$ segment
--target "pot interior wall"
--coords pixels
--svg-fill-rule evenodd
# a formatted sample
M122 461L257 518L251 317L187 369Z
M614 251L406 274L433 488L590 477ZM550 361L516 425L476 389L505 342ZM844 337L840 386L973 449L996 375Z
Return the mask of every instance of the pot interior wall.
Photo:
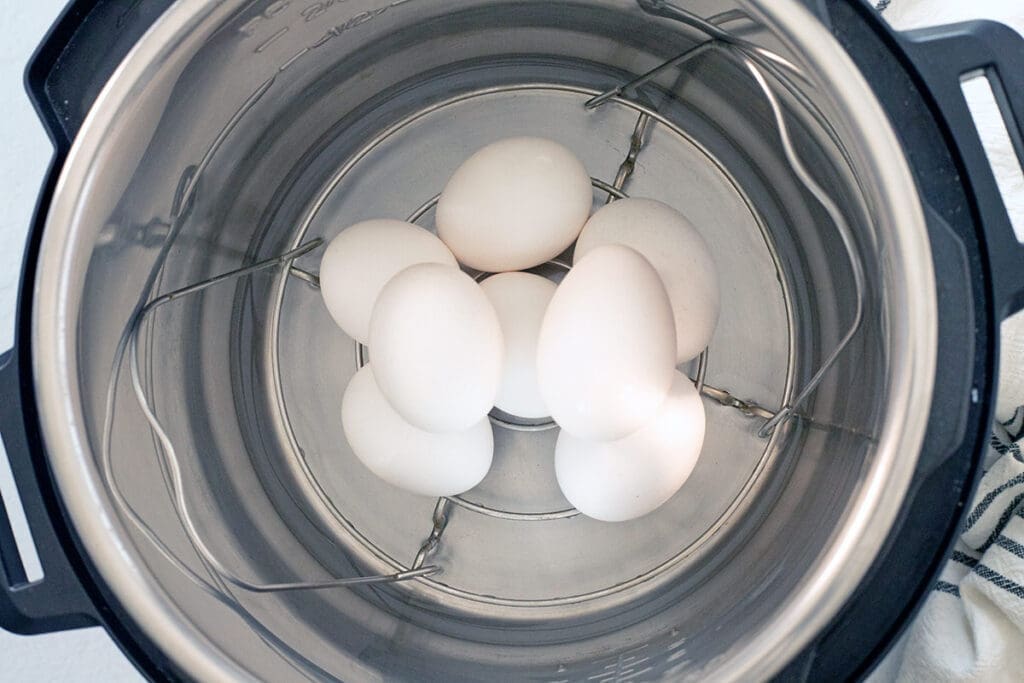
M771 439L757 435L763 421L707 398L707 439L701 462L683 489L658 512L633 522L608 526L581 516L547 521L501 520L455 504L439 550L428 561L440 574L387 586L260 594L225 585L201 562L180 525L157 454L160 445L133 398L128 371L120 375L110 443L113 470L130 503L184 564L237 601L264 632L202 591L136 532L133 545L172 602L210 644L262 678L280 680L302 677L575 680L698 676L712 672L740 644L771 627L773 615L806 585L875 463L875 442L885 426L893 312L870 211L873 189L846 154L858 140L831 137L776 81L798 155L849 222L867 277L861 328L813 396ZM405 218L435 194L462 159L489 141L520 134L550 137L573 149L594 176L610 182L626 154L639 111L615 100L593 110L582 106L589 97L679 54L705 36L625 2L349 2L251 3L210 17L174 49L139 92L140 105L111 143L83 219L95 237L78 319L78 359L91 447L101 457L111 366L121 334L151 275L155 293L172 291L375 217ZM374 478L350 453L341 430L340 395L358 366L353 342L334 326L313 287L281 268L213 287L162 307L142 329L141 379L180 461L187 504L201 536L225 566L251 582L280 582L387 573L409 566L429 531L435 500L405 494ZM708 241L721 276L723 309L709 352L708 385L773 410L786 404L834 349L855 315L857 299L849 260L835 225L787 164L770 108L750 74L731 53L718 49L663 75L628 98L656 113L626 192L667 202L688 216ZM505 511L540 512L567 508L552 475L554 431L525 432L496 427L495 469L465 499ZM763 25L740 19L727 28L789 56ZM799 83L806 97L833 121L824 85ZM704 18L734 7L706 0L685 5ZM315 273L320 250L294 264ZM434 229L429 211L419 224Z

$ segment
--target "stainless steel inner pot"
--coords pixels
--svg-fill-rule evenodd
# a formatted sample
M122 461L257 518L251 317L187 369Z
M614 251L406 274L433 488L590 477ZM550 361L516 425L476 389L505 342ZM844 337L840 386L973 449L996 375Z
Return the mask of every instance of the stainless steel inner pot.
M146 300L284 252L367 217L404 218L437 194L454 168L480 145L512 135L546 135L572 148L596 178L611 182L625 157L640 110L654 115L626 192L672 204L692 220L711 247L722 281L723 314L708 354L707 384L773 411L788 405L839 344L859 308L850 260L835 223L789 165L769 103L735 52L715 49L594 110L585 101L707 39L700 32L625 0L581 0L569 3L448 0L269 2L194 0L176 3L130 53L96 102L70 154L48 217L34 299L34 368L47 447L67 512L97 570L138 625L177 664L197 678L480 680L743 679L776 671L820 630L862 578L900 508L921 443L935 362L935 287L920 205L898 143L864 80L829 34L796 1L686 2L685 9L706 18L739 6L750 16L729 25L731 33L775 52L799 67L798 95L778 89L795 152L847 221L866 277L860 327L814 393L769 438L758 435L764 421L708 398L707 443L694 475L668 504L647 517L620 525L545 513L569 508L553 478L552 450L557 431L496 428L495 466L481 485L450 505L442 541L428 561L438 572L393 584L256 593L222 581L186 535L159 450L173 444L194 529L222 565L249 582L280 583L387 574L408 568L431 529L435 500L402 493L372 476L349 452L341 428L339 400L359 360L307 281L280 267L217 285L161 306L141 327L138 381L165 433L156 433L133 398L130 372L115 363L126 328ZM101 455L107 445L118 486L157 539L215 590L205 590L158 550L115 505ZM320 251L298 258L296 268L315 274Z

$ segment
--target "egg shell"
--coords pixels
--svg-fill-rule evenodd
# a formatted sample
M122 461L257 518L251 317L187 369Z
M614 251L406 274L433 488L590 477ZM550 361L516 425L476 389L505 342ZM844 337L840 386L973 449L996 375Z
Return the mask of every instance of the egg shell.
M328 311L334 320L348 336L364 344L368 341L370 319L375 302L385 284L397 273L414 264L431 262L457 266L456 258L436 235L416 225L397 220L379 219L357 223L345 229L330 241L322 257L319 274L320 292Z
M540 418L548 416L548 409L541 395L537 380L537 344L541 326L548 304L556 290L556 285L546 278L530 273L510 272L493 275L482 282L481 287L496 310L501 325L505 347L504 365L501 382L494 406L507 413L524 418Z
M617 439L631 433L649 421L663 401L672 382L675 365L675 333L671 306L665 288L651 264L635 250L619 244L596 247L566 275L547 308L538 343L538 376L541 393L553 419L566 431L586 439Z
M484 417L465 431L439 434L424 431L411 425L395 412L377 386L371 366L367 365L360 369L349 383L342 400L342 425L348 443L356 457L377 476L389 483L412 493L433 497L454 495L470 489L482 480L490 469L494 447L492 430L488 419Z
M633 248L651 263L663 281L673 307L676 332L677 362L687 361L695 357L708 346L716 326L720 309L720 287L714 260L704 239L683 215L668 205L652 199L629 198L615 201L601 208L589 219L580 236L574 252L574 260L579 261L595 248L606 244L620 244Z
M698 461L705 434L705 412L700 396L689 379L678 372L667 398L649 423L632 434L614 441L592 441L579 438L563 430L559 435L556 447L555 466L558 483L567 500L583 514L602 521L619 522L637 518L652 512L670 499L688 479Z
M488 413L494 404L502 374L504 343L497 313L480 286L461 270L445 265L427 263L412 266L397 274L381 291L370 322L370 355L379 387L398 414L415 426L433 432L450 432L468 429Z
M531 137L516 137L495 142L475 152L453 174L440 195L436 211L438 234L462 263L484 272L499 272L526 269L546 262L566 249L575 240L586 221L592 207L593 193L589 175L583 165L569 149L551 140Z

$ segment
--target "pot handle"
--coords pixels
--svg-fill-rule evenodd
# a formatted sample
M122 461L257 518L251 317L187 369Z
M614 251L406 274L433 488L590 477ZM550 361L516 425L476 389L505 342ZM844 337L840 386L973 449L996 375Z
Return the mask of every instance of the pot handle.
M1002 319L1024 308L1024 246L1015 234L993 171L962 89L962 81L973 76L987 76L1019 163L1024 168L1024 38L1007 26L993 21L972 21L963 23L903 32L902 41L919 74L934 96L938 115L945 121L950 141L959 153L964 181L974 193L984 235L983 241L989 259L996 317Z
M0 599L0 627L19 634L35 634L96 625L99 621L94 607L64 549L70 539L61 537L53 518L61 514L51 492L40 486L40 468L46 467L38 437L29 431L22 401L22 382L31 383L31 378L20 373L16 351L12 350L0 355L0 431L21 504L44 576L34 582L28 579L10 520L11 499L0 501Z
M174 0L70 0L30 59L25 74L25 87L39 117L46 128L56 148L56 161L59 166L90 108L112 73L142 35Z
M20 634L37 634L101 624L100 614L82 582L87 570L78 561L49 475L34 405L30 398L32 383L27 355L19 352L17 341L14 349L0 355L0 431L20 505L29 528L44 576L36 581L29 580L10 520L11 491L0 502L0 628ZM27 345L27 291L33 280L34 258L45 221L47 207L66 156L84 118L110 75L142 34L170 4L173 0L70 0L29 61L25 74L25 89L55 148L30 231L23 270L16 335Z

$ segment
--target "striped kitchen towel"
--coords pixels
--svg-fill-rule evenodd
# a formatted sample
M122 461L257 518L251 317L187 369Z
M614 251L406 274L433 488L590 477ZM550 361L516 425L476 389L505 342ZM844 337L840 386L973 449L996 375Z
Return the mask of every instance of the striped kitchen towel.
M889 681L937 681L1024 682L1024 458L1021 441L1024 434L1024 408L1018 408L1009 421L995 425L986 459L986 469L952 556L943 570L933 592L906 634L870 679L874 683Z

